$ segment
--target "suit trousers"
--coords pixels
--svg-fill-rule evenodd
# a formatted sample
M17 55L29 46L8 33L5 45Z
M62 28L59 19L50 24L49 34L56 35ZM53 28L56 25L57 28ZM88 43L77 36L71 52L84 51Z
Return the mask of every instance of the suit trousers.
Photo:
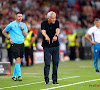
M45 47L44 50L44 64L45 62L44 69L44 74L45 82L47 79L49 83L49 78L50 64L52 59L52 70L53 68L52 73L52 79L53 81L57 81L57 72L59 61L59 46L55 47L49 47L51 48Z

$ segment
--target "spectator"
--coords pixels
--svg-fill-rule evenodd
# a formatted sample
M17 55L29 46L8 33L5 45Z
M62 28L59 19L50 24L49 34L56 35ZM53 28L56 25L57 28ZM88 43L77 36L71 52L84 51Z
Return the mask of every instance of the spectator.
M79 23L84 29L91 27L89 26L92 26L92 19L93 21L96 17L100 17L100 9L99 11L100 5L99 7L100 0L52 0L54 1L50 0L0 0L0 29L3 30L7 24L15 19L15 13L19 11L21 11L23 14L23 21L30 25L31 26L31 30L33 31L35 36L38 42L38 33L40 35L40 31L39 31L42 20L45 20L46 16L45 16L48 12L49 11L53 11L57 13L57 17L59 20L61 29L64 29L67 34L69 33L69 32L68 28L70 24L71 24L74 29L76 29ZM5 40L4 37L3 39Z
M37 45L38 46L36 46L38 51L42 51L43 49L42 45L41 47L42 43L42 38L38 38Z

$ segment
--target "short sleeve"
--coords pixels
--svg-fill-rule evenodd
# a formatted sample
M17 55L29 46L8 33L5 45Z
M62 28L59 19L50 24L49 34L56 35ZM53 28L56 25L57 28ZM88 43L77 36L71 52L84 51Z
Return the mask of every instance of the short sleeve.
M60 21L56 20L56 28L59 28L59 22Z
M11 28L11 24L8 24L5 29L8 33L9 32Z
M42 22L41 25L41 30L46 30L46 27L44 22Z
M91 28L86 32L90 35L92 35L93 31Z

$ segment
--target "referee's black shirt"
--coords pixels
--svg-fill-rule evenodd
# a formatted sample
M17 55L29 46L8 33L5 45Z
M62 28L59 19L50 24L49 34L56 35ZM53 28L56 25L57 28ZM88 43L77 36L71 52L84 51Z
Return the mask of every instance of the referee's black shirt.
M59 21L57 19L54 24L49 24L47 19L46 21L45 21L44 20L41 24L41 30L46 30L46 34L49 36L50 40L50 45L48 41L47 43L47 39L46 41L44 35L43 38L42 46L45 47L55 47L59 46L59 42L57 37L57 41L54 41L52 44L52 39L54 36L56 32L56 28L59 28Z

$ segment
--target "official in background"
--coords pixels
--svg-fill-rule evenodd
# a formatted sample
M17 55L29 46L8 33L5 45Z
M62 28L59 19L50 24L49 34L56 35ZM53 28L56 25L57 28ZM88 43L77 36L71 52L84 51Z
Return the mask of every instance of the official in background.
M70 55L69 53L70 60L75 60L76 58L77 61L80 60L79 57L79 51L77 50L79 50L78 46L79 48L78 38L76 33L73 33L72 29L71 31L70 29L68 36L68 46L70 50Z
M35 37L33 33L33 31L31 31L31 27L27 25L28 29L28 35L25 39L24 43L25 49L25 56L26 62L26 66L29 66L29 57L27 56L30 56L31 60L31 65L32 67L34 63L33 62L33 42L35 42Z
M21 61L23 57L24 49L24 37L27 37L28 33L27 35L27 28L25 23L21 22L22 20L22 13L18 12L16 15L16 20L7 25L6 27L2 32L4 36L8 39L11 44L11 49L13 57L15 60L15 66L13 75L12 79L15 81L20 80L18 81L22 81L21 71L20 64L21 66ZM10 39L9 36L7 34L8 31L10 34ZM16 76L16 75L18 74L18 80Z
M91 42L93 46L94 56L94 64L96 72L96 73L100 73L98 66L98 60L100 52L100 19L98 18L97 17L94 21L94 26L89 29L85 35L85 38ZM93 37L92 38L92 41L91 38L89 36Z
M49 12L48 12L47 16L48 20L44 21L41 23L41 27L43 38L42 47L43 45L44 53L44 64L45 62L44 69L44 74L45 84L46 86L49 82L49 77L50 63L52 59L53 68L52 75L52 80L53 82L51 83L55 84L58 84L57 79L57 72L59 60L59 45L58 36L60 31L59 26L59 22L60 21L56 20L56 13L52 11L51 11Z
M12 66L13 65L13 61L11 49L11 44L7 38L5 39L7 52L9 61L10 61L10 65ZM9 38L10 38L10 34L8 33Z

